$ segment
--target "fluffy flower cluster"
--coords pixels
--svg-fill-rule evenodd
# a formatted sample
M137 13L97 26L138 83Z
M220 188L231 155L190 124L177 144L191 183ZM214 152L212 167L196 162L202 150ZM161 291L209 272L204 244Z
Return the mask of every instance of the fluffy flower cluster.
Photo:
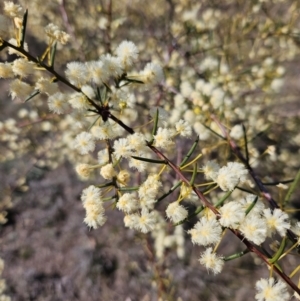
M276 230L281 236L285 235L287 230L290 229L290 223L287 221L288 215L278 208L273 211L269 209L265 209L264 204L259 201L255 203L255 198L253 195L249 195L245 198L237 201L232 201L225 204L219 208L220 217L217 219L213 217L208 218L203 216L196 224L193 229L192 229L187 232L191 235L191 239L194 244L204 245L203 246L217 243L221 238L221 226L226 228L237 229L250 241L258 245L262 244L268 236L271 237ZM246 211L251 207L252 207L251 211L246 215Z
M286 231L291 227L290 223L288 221L288 215L280 209L277 208L273 210L273 212L268 208L269 209L264 209L263 213L267 224L267 234L270 238L274 233L276 230L282 237L286 235Z
M183 137L190 137L192 134L192 129L189 123L188 122L181 119L175 125L176 130L179 135Z
M126 213L131 213L135 211L139 208L139 203L137 198L135 194L131 193L124 193L119 199L116 206L118 209Z
M126 227L140 231L143 233L147 233L154 230L156 225L158 216L158 212L154 211L149 211L148 209L144 208L143 207L140 214L138 213L131 214L127 215L125 215L124 219L124 223Z
M237 229L245 217L245 212L241 204L233 201L226 204L222 206L219 210L221 217L219 220L220 224L224 227L235 229Z
M34 70L34 63L22 58L21 58L14 61L12 66L12 70L16 76L19 76L24 78L28 76L29 75L33 74Z
M57 41L64 45L65 44L67 43L70 37L69 34L66 33L60 30L59 27L51 23L45 27L45 31L46 35L50 38L51 44L53 41Z
M95 229L104 224L106 220L106 217L104 216L105 210L103 206L103 202L101 198L101 190L93 185L92 185L87 188L83 190L81 197L82 202L84 207L86 211L86 216L84 220L85 223L90 227Z
M81 87L90 81L94 84L99 86L106 82L111 78L117 78L126 74L136 61L138 57L138 50L134 43L130 41L124 41L116 48L116 57L109 54L102 55L99 60L85 63L75 62L71 62L67 64L67 69L65 73L70 82L76 86ZM148 86L154 85L160 83L164 78L163 72L161 67L154 63L148 63L140 76L129 76L129 78L135 78L144 82Z
M94 150L95 146L95 143L94 138L91 133L85 132L83 132L78 135L77 136L74 143L74 148L78 149L79 152L83 155L88 153Z
M35 88L41 92L46 94L49 96L54 94L58 92L59 92L58 86L57 83L50 81L50 80L43 77L40 77L36 83ZM49 106L49 108L51 112L51 108ZM48 101L49 103L49 98Z
M214 161L208 161L202 168L203 171L207 179L215 179L220 168L219 164L218 164Z
M147 87L153 85L158 84L164 80L164 75L161 66L155 63L148 63L145 67L140 76L141 78L141 79Z
M15 99L17 97L21 98L25 96L23 95L29 96L32 91L32 87L28 84L19 80L20 79L15 79L17 80L12 81L10 85L10 92L12 99Z
M12 69L12 65L11 64L6 62L7 63L0 63L0 78L12 78L14 77L14 73Z
M162 148L166 150L169 150L175 145L173 139L176 133L173 129L163 128L159 127L161 128L158 128L156 135L154 135L154 142L156 147Z
M117 47L116 51L117 57L119 57L123 70L125 71L132 67L132 66L136 61L137 60L139 51L134 43L130 41L124 41Z
M81 179L88 179L90 176L94 168L94 167L88 164L81 163L83 164L78 164L76 167L76 171L78 175L79 175Z
M243 164L235 162L229 162L226 166L222 167L218 172L215 180L223 191L233 190L239 183L242 183L246 181L246 177L248 173Z
M107 164L101 168L100 173L103 178L107 180L110 180L117 175L117 174L114 168L112 163L108 163L110 164Z
M218 243L221 240L222 228L219 222L214 217L212 218L202 217L195 225L193 229L192 229L187 232L191 235L191 239L194 244L205 246Z
M267 227L265 219L255 214L249 214L243 221L239 228L238 228L247 239L253 242L258 245L262 244L266 239L267 237Z
M166 210L166 214L169 219L174 223L177 223L186 219L188 215L188 211L183 206L178 203L180 202L174 202L169 204Z
M225 166L219 169L219 165L213 161L209 161L203 168L203 170L207 178L210 178L218 184L223 191L231 191L239 184L245 183L248 172L245 168L243 164L235 162L230 162Z
M146 146L146 140L145 136L141 133L136 133L132 135L131 135L126 138L119 138L121 139L115 141L114 144L114 153L117 159L118 158L128 158L131 156L137 156L144 157L148 154L148 150ZM133 160L136 161L138 160Z
M256 283L257 294L255 295L255 299L259 301L285 301L290 300L290 296L287 290L287 287L285 283L280 280L277 281L273 278L266 279L262 278Z
M68 101L67 103L65 94L58 92L49 97L48 99L48 103L49 109L50 111L57 114L61 114L65 113L68 107Z
M288 215L279 209L274 209L272 212L269 208L267 209L265 208L263 203L259 201L255 205L241 223L238 229L244 234L246 238L258 245L264 242L267 237L271 237L275 231L282 236L286 236L286 231L291 227L289 222L287 221ZM250 195L243 199L238 201L246 211L254 201L255 197Z
M20 18L20 20L23 16L23 9L20 5L16 4L15 4L11 1L4 1L4 11L5 15L6 15L11 18Z
M217 256L217 254L213 252L212 248L210 247L206 249L200 256L199 262L207 268L207 270L211 270L214 274L217 274L221 272L224 264L224 261L222 257Z
M118 200L116 206L117 208L125 213L124 222L125 226L146 233L154 230L156 226L159 216L158 212L153 209L156 202L156 197L158 193L161 186L161 182L159 181L159 177L155 174L147 176L149 177L140 186L138 192L138 196L134 193L126 193L121 196Z
M156 198L163 184L159 181L159 177L155 174L153 175L149 175L145 182L144 183L140 185L138 192L139 198L140 198L141 206L150 209L152 209L155 202L156 202Z

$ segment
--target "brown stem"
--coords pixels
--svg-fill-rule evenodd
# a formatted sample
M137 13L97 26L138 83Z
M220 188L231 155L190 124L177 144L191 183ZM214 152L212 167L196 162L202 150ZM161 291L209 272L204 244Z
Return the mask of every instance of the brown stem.
M230 229L246 246L249 250L257 255L271 268L291 287L295 292L299 294L300 293L300 289L297 286L291 279L291 278L287 276L284 272L280 271L277 267L269 262L269 260L262 252L246 239L244 237L242 234L235 230Z

